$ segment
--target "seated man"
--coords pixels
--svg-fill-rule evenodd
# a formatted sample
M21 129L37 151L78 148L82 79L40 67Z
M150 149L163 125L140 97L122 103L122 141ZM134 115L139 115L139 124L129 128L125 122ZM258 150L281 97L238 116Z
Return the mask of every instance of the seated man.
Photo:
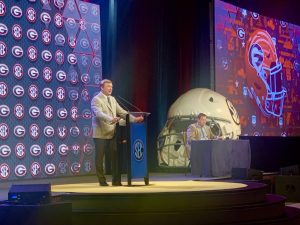
M191 142L194 140L205 140L214 139L215 137L212 132L209 126L206 125L207 118L206 114L200 112L197 118L197 122L189 125L186 135L187 135L187 139L186 143L187 153L188 158L190 158L191 148Z

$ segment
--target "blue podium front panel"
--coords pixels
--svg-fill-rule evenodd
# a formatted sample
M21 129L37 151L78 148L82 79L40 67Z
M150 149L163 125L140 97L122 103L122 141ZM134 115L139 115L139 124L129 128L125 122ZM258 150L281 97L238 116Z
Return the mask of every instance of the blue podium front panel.
M147 177L147 151L146 132L146 128L145 123L130 123L131 143L130 155L131 159L131 177L134 178L142 178Z

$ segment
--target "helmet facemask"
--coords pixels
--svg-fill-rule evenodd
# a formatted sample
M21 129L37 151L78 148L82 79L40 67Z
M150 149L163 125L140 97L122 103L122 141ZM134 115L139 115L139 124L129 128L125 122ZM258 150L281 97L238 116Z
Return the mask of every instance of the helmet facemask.
M286 88L283 87L283 83L282 66L278 60L274 42L270 36L266 31L262 30L256 30L249 42L248 49L248 67L247 76L249 76L248 80L249 89L261 111L267 116L272 115L278 117L282 115L283 110L284 98L286 94ZM251 77L252 71L255 71L256 74Z

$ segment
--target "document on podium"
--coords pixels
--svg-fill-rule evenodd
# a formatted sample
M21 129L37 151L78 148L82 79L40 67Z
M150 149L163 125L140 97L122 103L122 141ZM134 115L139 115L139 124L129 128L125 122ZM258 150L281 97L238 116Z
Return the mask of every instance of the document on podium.
M222 177L231 176L231 172L232 168L250 168L251 160L251 152L249 140L202 140L200 141L192 141L191 148L191 171L192 175L196 176L205 177Z

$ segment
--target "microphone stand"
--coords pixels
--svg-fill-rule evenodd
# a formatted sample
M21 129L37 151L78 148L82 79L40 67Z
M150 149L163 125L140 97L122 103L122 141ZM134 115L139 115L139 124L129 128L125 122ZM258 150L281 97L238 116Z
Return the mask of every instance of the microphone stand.
M140 112L142 112L142 110L128 101L120 96L117 97L119 98L131 106L136 109Z

